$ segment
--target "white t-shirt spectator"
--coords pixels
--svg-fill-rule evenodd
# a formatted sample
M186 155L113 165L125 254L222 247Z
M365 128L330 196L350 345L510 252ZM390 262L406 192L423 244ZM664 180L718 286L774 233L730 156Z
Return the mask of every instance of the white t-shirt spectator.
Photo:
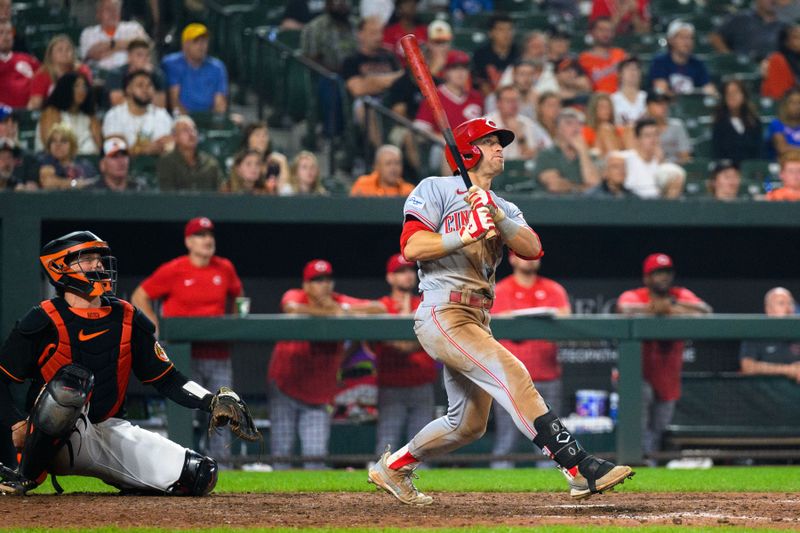
M104 31L100 25L96 25L85 28L81 33L80 38L80 55L83 60L105 70L112 70L127 64L128 60L128 55L127 50L118 50L97 62L91 61L87 58L88 51L96 44L100 42L109 42L112 38L116 41L127 41L137 38L149 39L146 32L138 22L134 21L121 21L118 25L112 37Z
M646 113L646 91L640 91L638 93L635 102L630 102L621 92L617 91L610 96L614 108L615 120L615 124L621 126L632 125Z
M115 135L119 135L124 137L129 146L134 146L138 140L145 139L152 142L170 134L172 127L172 119L165 109L150 104L145 114L137 116L130 113L127 102L126 102L112 108L107 112L103 121L102 130L104 138Z
M626 168L626 177L624 186L638 196L642 198L659 198L660 192L656 184L655 173L660 163L656 158L650 161L643 160L636 150L625 150Z
M521 114L517 118L524 128L524 138L522 140L528 148L536 149L537 153L552 146L553 142L547 131L536 122ZM521 138L517 137L513 142L505 147L503 151L504 158L508 160L518 160L523 158L520 147ZM486 118L494 121L500 129L506 128L502 120L499 112L496 111L487 115Z

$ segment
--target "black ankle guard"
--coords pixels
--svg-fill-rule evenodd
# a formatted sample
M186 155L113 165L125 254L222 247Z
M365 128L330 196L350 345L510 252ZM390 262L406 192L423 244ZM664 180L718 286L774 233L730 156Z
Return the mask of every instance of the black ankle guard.
M571 469L588 455L571 434L550 410L533 421L537 434L533 441L547 455L563 468Z
M588 483L588 486L592 493L596 493L596 480L602 477L612 470L616 465L612 463L589 455L582 460L578 466L578 470L586 479Z

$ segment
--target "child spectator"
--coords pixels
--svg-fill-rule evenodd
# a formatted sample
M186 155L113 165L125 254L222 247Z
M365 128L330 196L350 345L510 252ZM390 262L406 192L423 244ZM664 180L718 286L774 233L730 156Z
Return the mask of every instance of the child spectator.
M279 194L283 196L304 195L323 195L327 193L321 182L320 175L320 167L316 156L310 151L302 150L294 158L289 168L288 182L279 184Z
M235 156L229 179L224 182L220 188L220 192L231 193L247 194L270 195L276 195L278 185L276 176L272 175L264 176L261 172L261 154L254 150L243 150Z

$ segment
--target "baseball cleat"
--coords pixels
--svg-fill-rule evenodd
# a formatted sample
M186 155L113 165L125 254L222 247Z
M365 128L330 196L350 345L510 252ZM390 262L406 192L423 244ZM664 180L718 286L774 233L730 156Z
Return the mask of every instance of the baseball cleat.
M408 465L394 471L388 467L387 461L391 454L387 449L376 464L369 469L368 474L368 482L374 484L378 488L394 496L404 504L421 506L429 505L433 502L433 498L422 493L414 486L413 479L418 478L414 471L416 465Z
M5 466L0 463L0 495L24 495L29 491L39 486L35 481L29 480L23 477L15 471Z
M612 490L616 486L623 483L627 479L631 478L636 473L628 466L621 465L617 466L610 462L592 456L588 456L580 462L577 468L577 473L574 477L566 474L569 482L571 499L581 500L591 497L592 495Z

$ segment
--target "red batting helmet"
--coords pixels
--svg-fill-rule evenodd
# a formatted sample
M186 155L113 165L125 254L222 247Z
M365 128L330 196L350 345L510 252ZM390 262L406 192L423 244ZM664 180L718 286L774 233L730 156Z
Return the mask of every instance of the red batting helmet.
M469 170L476 166L480 160L482 155L480 149L476 146L472 144L481 138L492 134L497 135L501 145L504 147L513 142L515 136L512 131L505 129L500 129L495 122L484 117L467 120L454 129L454 136L457 148L462 157L466 169ZM448 148L445 152L447 161L452 171L457 174L458 169L455 161Z

